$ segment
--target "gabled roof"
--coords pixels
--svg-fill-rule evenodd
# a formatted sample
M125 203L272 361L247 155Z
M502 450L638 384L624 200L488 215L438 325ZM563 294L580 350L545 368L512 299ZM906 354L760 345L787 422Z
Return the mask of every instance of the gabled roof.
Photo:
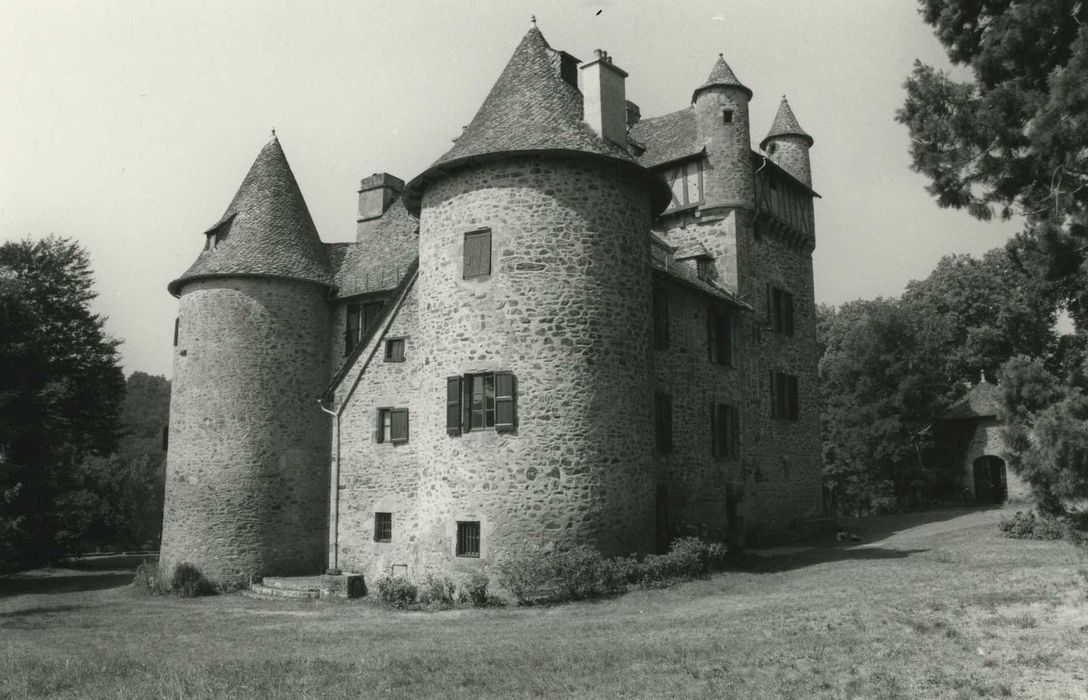
M785 96L783 96L768 135L761 141L760 148L765 150L766 143L775 137L791 135L803 137L811 148L815 141L800 125Z
M630 137L644 146L646 150L639 157L639 162L646 167L653 167L666 163L698 155L703 152L704 145L698 142L698 136L695 111L691 106L684 109L657 117L644 119L635 124L630 131Z
M992 417L999 415L1002 401L1001 396L1001 390L998 386L983 380L970 389L965 396L951 406L940 416L938 420L950 420Z
M473 119L456 140L452 148L406 186L403 197L409 212L418 215L422 191L427 182L462 164L514 154L578 154L628 164L639 171L652 191L656 212L664 209L670 201L668 186L655 174L643 171L627 150L604 140L584 122L582 93L576 87L562 78L560 52L552 49L538 29L534 25L525 35Z
M695 102L699 92L710 87L723 86L741 88L746 94L749 101L753 95L752 91L741 83L731 68L724 59L723 54L719 54L718 59L706 81L699 87L694 90L692 96L692 102Z
M167 286L170 293L177 296L186 281L202 278L232 276L267 276L330 284L330 272L326 248L321 242L301 192L277 138L273 137L261 150L230 204L219 221L205 233L213 235L218 232L220 240L213 250L204 250L186 272Z
M329 250L333 281L336 287L336 298L342 298L372 292L388 291L396 287L418 255L418 220L406 211L402 199L397 199L374 224L370 231L359 242L329 244Z

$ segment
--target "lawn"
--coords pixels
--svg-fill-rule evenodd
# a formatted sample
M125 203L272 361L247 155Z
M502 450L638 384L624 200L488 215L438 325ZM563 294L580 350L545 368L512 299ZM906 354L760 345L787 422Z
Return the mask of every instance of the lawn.
M945 510L851 522L862 542L766 553L761 572L721 574L662 590L636 591L611 600L535 609L512 608L401 613L361 603L265 602L233 595L194 600L147 598L122 585L127 576L107 571L41 572L41 577L0 581L0 698L27 697L357 697L370 695L457 697L511 696L893 698L1088 697L1088 600L1077 569L1083 565L1069 544L1003 539L995 527L1002 511Z

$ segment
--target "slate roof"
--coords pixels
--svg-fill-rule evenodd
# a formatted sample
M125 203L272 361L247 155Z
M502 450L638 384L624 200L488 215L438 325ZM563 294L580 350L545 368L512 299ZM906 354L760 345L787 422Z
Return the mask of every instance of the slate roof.
M231 276L268 276L331 284L327 249L321 242L301 192L277 138L273 136L260 152L230 204L219 221L208 230L227 234L213 250L203 250L186 272L167 286L170 293L177 297L184 282L201 278Z
M761 141L760 148L765 150L766 145L769 140L777 136L796 135L804 138L810 147L814 144L814 140L800 125L785 96L783 96L768 135Z
M657 117L644 119L635 124L630 131L630 137L644 146L646 150L639 158L639 162L646 167L652 167L700 154L704 151L704 145L698 142L698 137L695 112L692 106L681 110Z
M401 281L418 254L418 222L406 209L402 200L398 198L359 242L328 244L333 281L336 287L336 297L340 298L371 292L387 291L395 288Z
M539 30L534 25L525 35L473 119L456 140L452 148L406 186L404 197L408 211L418 215L422 190L427 182L442 176L443 172L467 162L516 153L576 153L631 164L649 184L657 213L664 209L671 199L667 186L659 176L642 170L628 151L599 137L583 120L583 98L579 90L560 76L560 52L551 48Z
M965 396L951 406L940 416L939 420L950 420L992 417L999 415L1001 404L1001 389L996 385L985 381L981 381L970 389Z
M692 102L694 102L699 92L707 88L715 86L729 86L741 88L746 93L749 100L753 97L752 91L741 83L732 69L726 62L723 55L719 54L718 59L713 67L711 72L706 81L692 92Z

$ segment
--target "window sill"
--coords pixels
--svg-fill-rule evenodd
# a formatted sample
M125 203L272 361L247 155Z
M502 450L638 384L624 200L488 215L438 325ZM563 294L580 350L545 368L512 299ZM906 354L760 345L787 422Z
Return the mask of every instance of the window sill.
M386 363L401 363L405 362L405 358L397 359L385 358L384 361Z

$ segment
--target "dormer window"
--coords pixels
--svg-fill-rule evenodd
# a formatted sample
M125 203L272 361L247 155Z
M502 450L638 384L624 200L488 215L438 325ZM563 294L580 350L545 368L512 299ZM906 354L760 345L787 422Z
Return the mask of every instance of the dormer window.
M233 215L206 232L206 242L204 250L209 251L215 250L228 236L233 218Z
M701 159L679 164L667 169L662 172L672 191L672 200L666 212L679 208L697 205L703 203L703 160Z

